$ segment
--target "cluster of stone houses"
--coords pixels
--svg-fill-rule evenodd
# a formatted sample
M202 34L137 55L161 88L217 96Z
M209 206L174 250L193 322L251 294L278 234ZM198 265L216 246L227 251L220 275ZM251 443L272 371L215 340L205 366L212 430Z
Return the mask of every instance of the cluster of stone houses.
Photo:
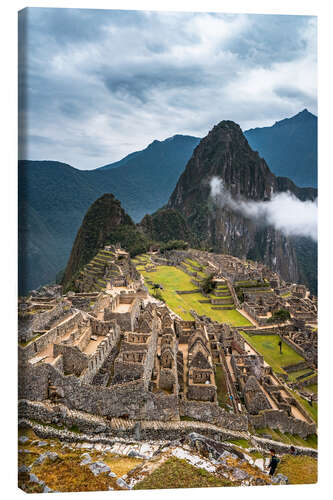
M47 401L51 404L61 403L69 408L107 417L120 417L141 420L178 420L183 416L228 427L246 429L249 424L259 427L273 426L305 435L315 432L315 425L257 352L249 348L238 329L196 316L192 321L181 320L164 305L150 296L128 264L122 283L109 284L101 291L68 292L65 296L58 292L39 294L20 302L21 321L19 325L19 398L32 401ZM290 336L290 341L304 346L310 341L304 330L293 331L290 324L284 334ZM303 297L291 296L294 300L308 301L307 292L297 291ZM273 304L272 296L280 305L281 297L273 292L269 294L269 304ZM217 369L222 373L223 387L217 382ZM228 403L222 407L219 403L222 391ZM239 276L241 271L236 261L235 268ZM123 254L123 262L130 258Z

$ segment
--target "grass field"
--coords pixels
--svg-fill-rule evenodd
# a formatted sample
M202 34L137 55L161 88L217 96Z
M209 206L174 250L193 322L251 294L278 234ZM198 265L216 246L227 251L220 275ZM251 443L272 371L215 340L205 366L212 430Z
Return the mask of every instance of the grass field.
M305 369L294 372L291 372L289 375L290 380L297 381L297 377L312 372L313 375L313 371L311 369L307 368ZM309 377L305 377L305 378L301 380L304 380L308 378Z
M185 291L195 290L197 287L191 283L191 277L177 268L170 266L158 266L156 272L146 272L140 268L138 269L144 277L153 283L157 283L163 286L161 293L164 300L173 311L185 320L189 320L193 319L190 313L191 308L200 315L205 315L217 321L230 324L234 326L251 326L250 322L236 310L214 310L210 304L203 304L198 301L205 298L200 292L191 294L181 295L176 294L176 290ZM149 291L153 294L153 287L146 281Z
M232 486L231 482L225 479L219 478L208 472L204 469L197 468L188 463L184 460L172 457L165 462L151 474L134 486L134 490L149 489L190 488Z
M311 384L313 385L304 386L304 389L306 392L313 393L317 394L318 392L318 385L316 384Z
M81 466L82 456L83 449L69 449L63 447L63 443L56 439L45 439L46 445L41 448L36 444L39 440L38 436L30 429L22 428L19 431L19 436L25 435L29 440L23 444L19 442L19 450L27 450L27 452L18 454L18 465L32 466L31 473L36 474L38 478L45 482L49 488L61 492L106 491L111 487L115 490L123 489L117 485L116 478L108 476L107 472L95 476L88 466ZM88 450L93 461L97 461L101 460L110 466L113 471L120 477L142 463L141 459L111 454L102 454L93 450ZM18 481L21 489L28 493L39 492L43 492L43 487L31 481L28 473L19 473ZM36 458L47 451L56 452L58 456L54 461L47 459L40 464L32 465Z
M288 477L288 484L312 484L317 482L317 461L315 458L306 456L298 456L286 455L281 458L281 461L278 465L276 473L282 473Z
M304 358L303 358L284 342L282 346L282 354L280 354L278 343L281 338L276 335L249 335L242 331L240 332L248 343L254 347L259 353L263 355L265 360L273 369L277 373L281 373L286 374L283 366L299 363L304 361Z

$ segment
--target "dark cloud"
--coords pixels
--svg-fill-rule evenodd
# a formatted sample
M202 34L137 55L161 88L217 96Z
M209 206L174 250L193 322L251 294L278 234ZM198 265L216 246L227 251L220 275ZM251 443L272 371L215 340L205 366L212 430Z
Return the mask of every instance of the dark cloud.
M316 18L301 16L234 15L194 13L115 11L110 10L30 8L24 11L20 18L21 43L19 53L20 66L19 81L21 110L25 115L24 128L27 138L25 153L28 158L53 159L72 164L80 168L93 168L119 159L132 151L142 149L155 139L161 140L178 133L204 136L213 125L223 119L232 119L244 128L269 125L306 107L316 113Z

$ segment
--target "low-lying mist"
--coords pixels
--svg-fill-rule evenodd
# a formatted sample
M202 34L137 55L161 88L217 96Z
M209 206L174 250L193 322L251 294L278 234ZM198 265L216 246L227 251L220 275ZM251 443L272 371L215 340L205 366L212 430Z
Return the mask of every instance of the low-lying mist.
M213 177L210 181L211 196L217 206L221 207L225 206L255 221L271 226L289 236L302 236L309 237L317 242L317 214L318 210L317 201L302 201L289 192L272 194L270 201L251 201L243 199L234 199L224 185L223 180L217 177Z

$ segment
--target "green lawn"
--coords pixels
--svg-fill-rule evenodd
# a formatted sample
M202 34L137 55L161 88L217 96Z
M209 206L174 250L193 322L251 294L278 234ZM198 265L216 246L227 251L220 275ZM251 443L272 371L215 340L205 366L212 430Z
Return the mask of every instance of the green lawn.
M310 385L304 386L303 388L306 392L313 393L317 394L318 392L318 385L316 384L312 384Z
M191 277L179 269L172 266L158 266L156 272L150 273L140 269L140 271L144 278L163 286L161 293L165 301L173 311L185 320L189 320L193 319L190 313L191 308L200 315L205 315L210 317L214 320L224 323L228 323L234 326L251 326L250 322L236 310L213 310L211 304L203 304L198 301L205 298L200 292L182 295L177 294L175 290L188 291L198 288L191 283ZM153 289L151 285L146 282L150 292L153 293Z
M242 438L240 439L229 440L229 442L238 446L242 448L249 448L251 447L251 443L247 440Z
M307 374L305 373L310 373L312 370L308 368L294 372L289 373L289 379L294 381L297 382L297 377L303 375ZM303 379L300 380L307 380L305 379L309 377L306 377ZM313 376L313 372L312 375L310 376Z
M277 373L281 373L286 374L283 366L299 363L304 361L304 359L290 347L283 342L282 349L282 354L280 354L278 343L280 339L278 335L249 335L242 331L240 332L248 343L254 347L259 353L263 355L265 360L273 369Z

